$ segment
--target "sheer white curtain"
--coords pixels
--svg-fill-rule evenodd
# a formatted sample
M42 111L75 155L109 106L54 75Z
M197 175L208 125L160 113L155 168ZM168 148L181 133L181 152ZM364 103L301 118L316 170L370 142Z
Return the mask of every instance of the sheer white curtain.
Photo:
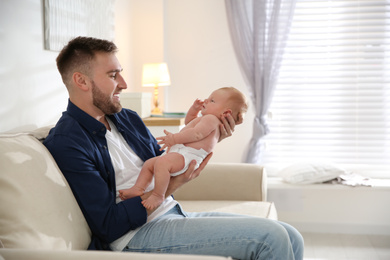
M266 117L272 98L282 57L283 51L287 37L293 14L296 0L225 0L229 25L233 44L239 64L245 79L248 85L251 96L251 100L255 110L255 117L253 125L253 133L247 149L244 161L248 163L260 163L263 143L262 139L269 131L267 126Z

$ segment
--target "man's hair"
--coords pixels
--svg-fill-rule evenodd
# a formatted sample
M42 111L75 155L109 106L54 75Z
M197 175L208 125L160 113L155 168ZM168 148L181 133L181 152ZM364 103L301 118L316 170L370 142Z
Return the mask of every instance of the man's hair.
M61 75L63 81L66 86L70 86L72 76L74 72L79 72L91 76L91 69L90 65L92 60L94 59L97 52L114 53L117 51L116 45L112 42L106 40L89 37L78 37L71 40L61 51L58 56L56 60L58 69Z
M248 104L247 100L245 96L242 92L237 89L233 87L222 87L221 90L227 91L230 95L228 100L230 108L232 111L232 115L236 123L239 119L239 115L241 114L243 118L248 109Z

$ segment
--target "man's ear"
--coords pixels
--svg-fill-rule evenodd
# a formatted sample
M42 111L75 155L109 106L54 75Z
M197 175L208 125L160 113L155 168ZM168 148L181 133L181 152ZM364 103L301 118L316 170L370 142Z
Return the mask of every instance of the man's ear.
M76 86L80 89L84 91L87 91L89 88L89 77L84 74L79 72L75 72L72 77L72 81L74 82L75 86Z

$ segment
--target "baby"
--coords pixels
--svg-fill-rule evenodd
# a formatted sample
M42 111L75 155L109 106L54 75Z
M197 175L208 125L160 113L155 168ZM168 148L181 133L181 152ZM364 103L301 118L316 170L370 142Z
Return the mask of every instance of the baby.
M218 141L220 136L220 116L229 113L233 116L236 124L241 124L248 107L245 96L238 90L232 87L225 87L216 90L204 101L197 99L190 108L185 119L185 127L178 133L174 134L164 131L166 136L156 138L161 146L161 150L167 148L166 152L161 156L152 158L146 161L134 186L128 189L119 191L119 196L123 200L144 194L145 190L150 184L153 179L153 174L155 179L155 187L150 197L142 202L145 208L149 209L153 209L157 207L164 201L166 192L171 176L176 176L185 172L188 168L189 163L193 160L197 160L197 169L204 158L211 152ZM201 112L201 116L197 115Z

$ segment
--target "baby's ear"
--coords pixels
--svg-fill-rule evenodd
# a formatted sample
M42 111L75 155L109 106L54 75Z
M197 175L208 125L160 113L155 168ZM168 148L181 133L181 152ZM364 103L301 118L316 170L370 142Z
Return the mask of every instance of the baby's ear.
M232 110L231 109L227 109L226 112L225 110L223 114L225 115L229 114L233 115L232 112Z

